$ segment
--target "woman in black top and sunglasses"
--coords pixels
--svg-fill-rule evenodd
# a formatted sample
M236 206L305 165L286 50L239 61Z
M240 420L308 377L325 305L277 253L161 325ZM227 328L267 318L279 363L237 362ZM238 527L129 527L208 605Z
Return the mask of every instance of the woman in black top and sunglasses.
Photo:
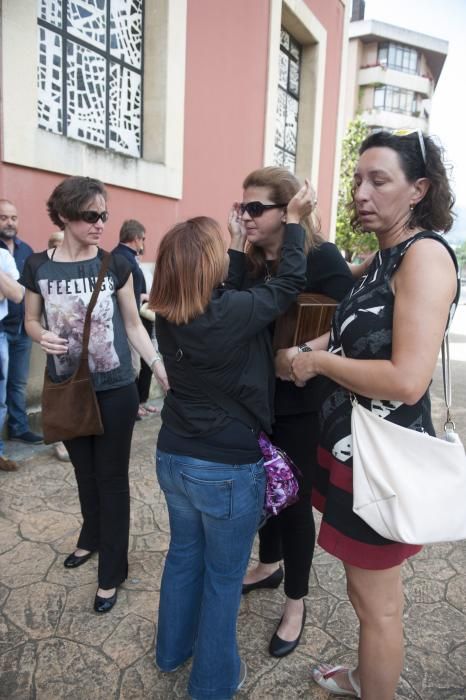
M92 314L89 347L89 366L101 413L104 429L103 435L74 438L65 442L76 475L83 522L75 551L66 558L64 564L66 568L74 568L85 563L96 550L99 554L98 575L99 586L94 603L94 610L100 613L109 611L116 602L117 588L127 577L128 564L127 557L129 530L129 490L128 471L132 432L139 403L131 362L128 340L156 374L161 383L166 382L163 366L140 319L135 301L130 265L120 256L112 256ZM55 188L47 203L50 219L65 233L62 246L30 256L26 262L21 281L26 288L26 330L47 354L47 368L51 380L61 382L73 374L81 356L84 318L102 262L103 252L98 246L108 217L106 206L106 190L100 181L83 177L70 177Z
M284 560L286 600L283 615L268 648L272 656L281 657L293 651L299 642L305 619L304 597L308 594L308 582L314 549L315 531L311 503L311 478L315 465L318 433L317 414L319 407L319 380L310 383L303 389L277 378L275 390L275 420L271 440L286 451L301 471L299 501L268 520L259 532L259 564L248 572L244 580L243 593L260 588L274 588L279 586L283 577L280 560ZM264 282L274 276L284 237L287 204L299 189L300 184L297 178L286 169L278 167L266 167L250 173L243 183L243 202L235 204L230 214L229 227L232 238L230 253L231 262L228 284L236 288L248 288ZM340 301L353 285L351 272L335 245L322 239L309 215L301 223L306 231L307 267L305 291L324 294Z

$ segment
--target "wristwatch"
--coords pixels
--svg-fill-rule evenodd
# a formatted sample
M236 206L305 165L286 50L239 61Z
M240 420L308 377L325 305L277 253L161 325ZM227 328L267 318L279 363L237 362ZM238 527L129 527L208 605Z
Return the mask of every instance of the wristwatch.
M298 352L311 352L312 350L312 348L305 343L304 343L298 346Z

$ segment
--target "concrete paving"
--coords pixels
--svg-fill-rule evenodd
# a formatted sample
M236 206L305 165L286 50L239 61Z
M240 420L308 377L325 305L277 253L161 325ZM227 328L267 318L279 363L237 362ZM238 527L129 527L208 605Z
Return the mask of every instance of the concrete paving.
M75 571L63 569L63 557L74 548L80 524L80 513L72 466L56 460L49 446L27 447L7 442L7 455L22 461L18 473L0 472L0 699L5 700L128 700L185 698L189 664L172 674L162 674L153 666L153 646L161 573L170 535L166 507L155 478L153 454L160 418L151 416L136 424L130 471L132 495L129 578L119 591L118 603L110 613L100 617L92 611L97 569L95 557ZM238 624L240 651L249 668L246 684L237 697L253 700L292 700L296 698L323 700L330 696L312 682L309 671L316 661L355 663L357 647L357 622L346 595L342 564L318 548L312 569L307 607L308 615L303 638L296 652L280 661L269 656L266 648L278 621L284 598L283 589L253 592L243 599ZM397 700L458 700L466 698L466 542L428 546L404 566L406 601L405 617L406 657L404 672L396 696ZM466 444L466 305L459 309L452 332L452 360L454 380L454 412L461 437ZM434 417L440 427L444 416L440 373L438 367L432 389Z

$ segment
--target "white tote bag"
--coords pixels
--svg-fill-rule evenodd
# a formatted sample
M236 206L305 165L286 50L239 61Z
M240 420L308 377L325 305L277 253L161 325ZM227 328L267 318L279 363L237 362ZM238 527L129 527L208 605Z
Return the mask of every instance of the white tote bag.
M352 419L353 467L353 511L382 536L390 540L412 544L419 544L466 539L466 458L464 448L453 428L445 431L445 440L396 425L377 416L353 399Z

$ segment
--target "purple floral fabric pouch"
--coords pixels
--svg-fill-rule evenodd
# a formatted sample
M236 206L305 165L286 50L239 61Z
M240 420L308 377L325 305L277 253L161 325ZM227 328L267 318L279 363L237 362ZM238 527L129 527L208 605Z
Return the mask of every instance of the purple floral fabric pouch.
M265 506L265 511L268 516L272 515L276 515L288 506L294 503L298 500L298 493L299 487L296 475L300 472L291 459L284 451L272 444L267 436L264 432L260 432L258 437L259 445L263 455L267 481L266 485Z

